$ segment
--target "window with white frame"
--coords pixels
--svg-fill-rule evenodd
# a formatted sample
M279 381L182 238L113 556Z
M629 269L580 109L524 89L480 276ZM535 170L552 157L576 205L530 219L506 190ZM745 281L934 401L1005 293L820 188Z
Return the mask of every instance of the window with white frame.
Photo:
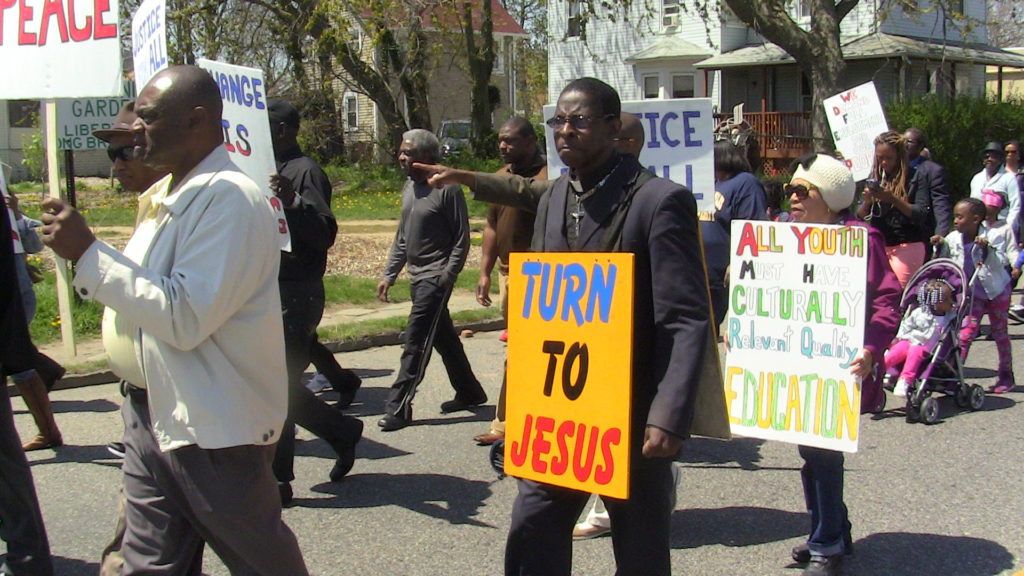
M656 99L661 97L660 90L660 82L658 74L652 74L650 75L646 75L642 77L643 97L645 99Z
M494 74L504 74L505 67L506 45L505 47L504 37L495 36L494 41L494 58L492 72Z
M662 0L662 23L663 27L668 28L678 26L680 22L682 9L682 0Z
M358 129L358 100L356 94L352 93L345 93L343 101L343 110L345 121L345 128L346 132L352 132Z
M798 18L802 20L810 18L811 14L811 0L797 0L796 5L796 13Z
M581 0L567 0L568 4L568 27L566 37L580 37L582 34L582 29Z
M695 78L693 74L674 74L672 77L671 98L693 98L695 95Z

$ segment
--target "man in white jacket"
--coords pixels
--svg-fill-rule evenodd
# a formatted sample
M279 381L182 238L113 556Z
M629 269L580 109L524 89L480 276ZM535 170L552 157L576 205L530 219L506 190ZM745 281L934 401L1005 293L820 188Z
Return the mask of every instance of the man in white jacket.
M217 553L233 574L307 576L307 571L295 537L282 520L277 486L270 465L286 412L285 363L278 283L279 251L277 229L266 197L231 161L222 143L222 102L218 86L206 72L194 66L180 66L161 71L144 87L135 104L137 148L145 164L170 173L140 196L139 223L123 254L95 238L80 213L57 199L45 202L43 240L60 256L77 262L76 293L107 305L103 337L113 371L128 383L128 400L124 404L126 458L124 462L127 529L123 545L124 574L171 575L190 573L200 564L204 541Z

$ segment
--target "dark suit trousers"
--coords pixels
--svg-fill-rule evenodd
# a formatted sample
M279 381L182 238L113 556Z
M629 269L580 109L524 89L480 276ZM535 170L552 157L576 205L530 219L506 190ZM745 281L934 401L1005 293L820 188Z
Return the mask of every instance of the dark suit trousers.
M452 322L447 306L450 290L441 286L439 276L415 281L411 284L411 296L412 304L405 333L405 343L396 380L392 386L386 406L387 414L398 414L405 410L411 410L411 404L416 388L423 377L430 359L431 348L436 348L443 360L450 382L456 393L456 398L468 401L476 401L487 396L474 374Z
M611 519L613 548L617 566L616 576L668 576L671 572L669 550L670 546L671 492L674 488L669 459L646 459L635 449L631 466L630 499L602 498ZM588 493L520 479L519 492L513 506L511 525L505 552L505 576L569 576L572 571L572 529L589 498Z
M272 445L247 445L211 450L192 445L165 452L161 451L154 435L147 404L133 394L121 406L125 424L124 492L127 498L126 529L122 548L125 576L175 576L197 574L197 557L204 541L222 560L233 576L309 576L296 539L281 517L280 497L270 467L274 449Z
M0 570L3 575L23 576L53 576L53 569L48 541L30 469L17 432L14 425L12 408L5 383L0 382L0 536L7 544L7 558Z
M285 341L285 349L288 380L288 415L280 436L273 463L274 476L281 482L291 482L294 478L295 424L300 426L332 444L355 440L345 438L346 430L354 430L354 426L346 426L346 419L354 419L329 406L306 388L302 381L302 377L310 362L311 347L316 343L316 329L322 317L324 306L324 295L322 279L301 282L281 281L280 285Z

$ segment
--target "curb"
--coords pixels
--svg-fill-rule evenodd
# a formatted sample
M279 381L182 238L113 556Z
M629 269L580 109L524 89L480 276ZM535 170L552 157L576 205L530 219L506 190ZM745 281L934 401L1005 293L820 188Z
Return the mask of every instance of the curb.
M396 332L348 341L323 342L324 346L333 353L352 352L377 347L397 345L402 343L404 332ZM109 369L90 373L69 375L58 381L52 390L64 390L117 382L117 378ZM455 324L457 331L468 330L475 332L486 332L504 329L505 321L500 319L479 322ZM15 385L9 384L8 389L9 396L15 396L19 395Z

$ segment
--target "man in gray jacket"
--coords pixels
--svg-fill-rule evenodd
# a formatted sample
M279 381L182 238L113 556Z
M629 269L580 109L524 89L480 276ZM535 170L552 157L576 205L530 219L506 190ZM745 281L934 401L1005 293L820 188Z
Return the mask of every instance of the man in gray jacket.
M455 398L441 404L441 411L445 413L468 409L486 402L487 396L473 372L449 315L447 304L452 288L465 263L469 247L469 230L466 204L460 186L452 185L436 189L427 183L427 173L413 168L413 162L436 163L439 158L439 141L430 131L415 129L404 133L397 159L408 177L402 191L401 218L382 278L377 287L377 297L387 303L389 290L406 264L411 281L412 306L405 333L405 344L398 374L389 394L385 415L377 424L384 431L394 431L408 426L412 419L412 399L429 361L431 347L437 347L455 392Z

